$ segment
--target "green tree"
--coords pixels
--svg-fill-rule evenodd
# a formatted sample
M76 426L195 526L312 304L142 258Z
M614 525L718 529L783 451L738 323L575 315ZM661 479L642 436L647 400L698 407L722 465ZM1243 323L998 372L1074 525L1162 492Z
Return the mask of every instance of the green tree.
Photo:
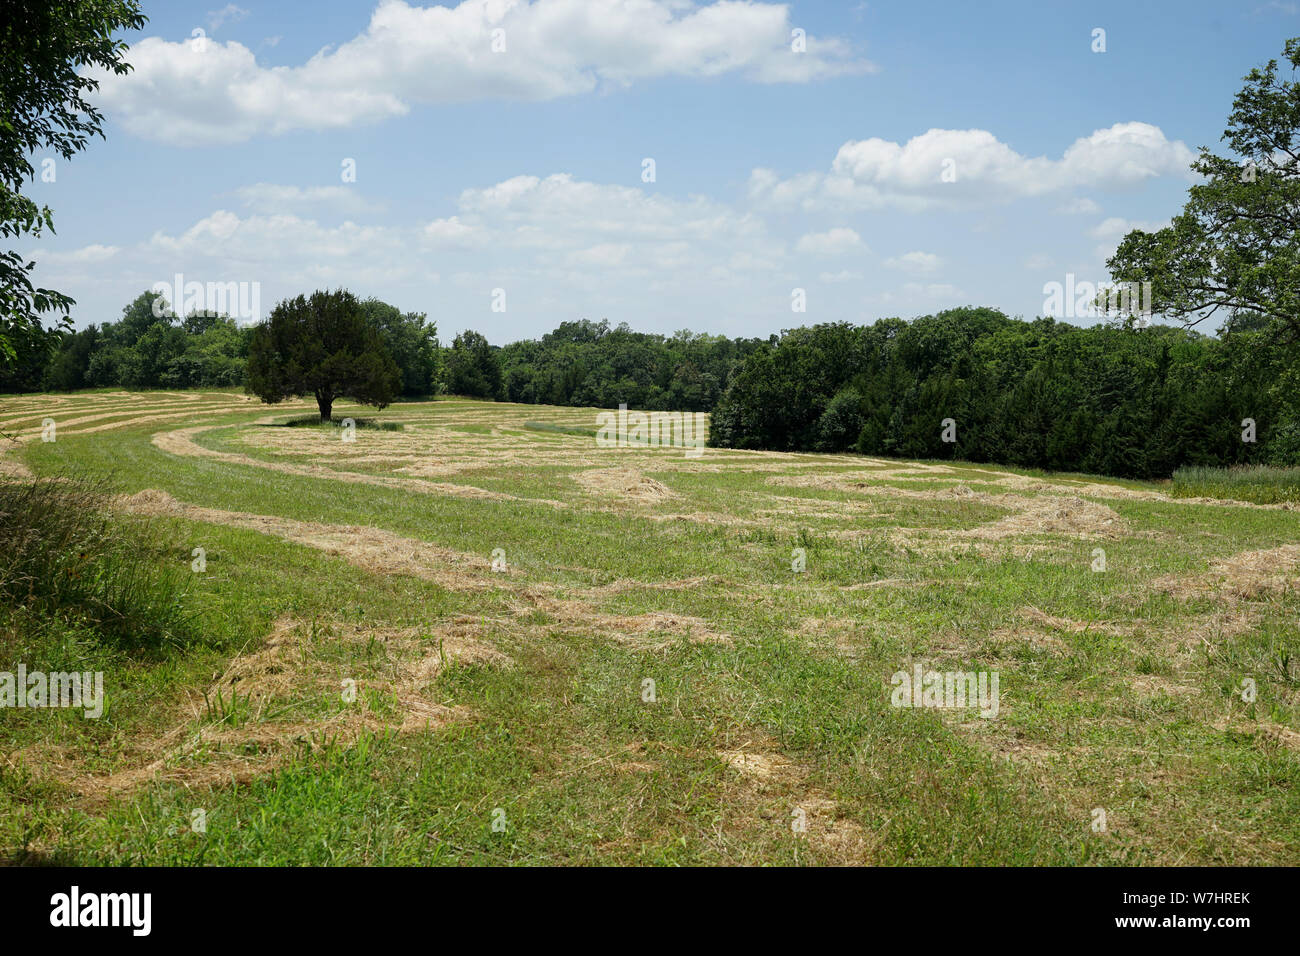
M1224 137L1238 158L1219 157L1203 146L1191 167L1206 180L1191 187L1185 208L1164 230L1129 232L1107 264L1114 279L1124 282L1151 282L1152 311L1194 325L1222 310L1228 318L1240 312L1266 315L1288 331L1290 338L1300 338L1300 141L1300 81L1279 78L1277 61L1271 59L1266 66L1252 70L1244 79L1246 84L1235 98ZM1286 41L1284 54L1293 74L1300 65L1300 37Z
M436 392L441 378L440 354L435 323L429 322L425 313L402 313L398 308L375 298L362 301L362 307L367 315L379 328L387 346L400 371L400 393L406 396L427 396Z
M479 333L468 330L456 336L447 358L447 391L452 394L484 398L496 398L502 393L502 373L500 359L486 338Z
M330 421L333 401L344 397L380 408L387 407L397 392L401 375L376 324L367 318L360 302L346 290L331 292L319 291L278 303L265 322L253 327L249 347L247 370L247 390L267 403L276 403L290 397L314 395L322 421Z
M84 98L99 88L86 66L123 75L131 68L122 58L128 45L112 35L121 29L140 29L146 20L133 0L6 0L0 22L0 236L7 238L53 232L52 213L48 206L40 206L21 191L36 174L28 156L50 149L68 161L95 135L102 136L102 114ZM13 249L0 251L0 367L17 360L14 339L41 326L41 313L62 312L59 328L71 328L69 311L75 300L57 291L34 286L31 275L35 265Z

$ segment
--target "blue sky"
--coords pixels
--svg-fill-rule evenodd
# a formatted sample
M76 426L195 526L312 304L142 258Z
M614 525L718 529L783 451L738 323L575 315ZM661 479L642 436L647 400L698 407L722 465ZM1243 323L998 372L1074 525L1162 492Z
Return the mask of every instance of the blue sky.
M144 3L149 24L130 40L133 75L105 80L99 96L107 135L32 190L54 210L57 233L32 247L40 280L74 296L77 325L114 319L134 295L181 272L187 281L257 283L262 315L281 297L337 285L430 315L445 338L472 327L499 345L583 316L665 333L681 328L753 336L813 322L914 316L961 304L988 305L1028 317L1042 313L1047 282L1105 281L1104 260L1128 227L1156 227L1180 210L1189 184L1185 163L1202 144L1216 149L1240 78L1300 31L1298 7L1289 3L1099 2L693 3L682 0L493 0L438 8L400 2L203 2ZM806 31L806 51L791 50L793 29ZM792 311L793 290L802 288L806 312ZM1093 52L1096 28L1105 30L1105 52ZM343 181L345 161L355 161L355 181ZM654 181L643 179L645 159L654 159Z

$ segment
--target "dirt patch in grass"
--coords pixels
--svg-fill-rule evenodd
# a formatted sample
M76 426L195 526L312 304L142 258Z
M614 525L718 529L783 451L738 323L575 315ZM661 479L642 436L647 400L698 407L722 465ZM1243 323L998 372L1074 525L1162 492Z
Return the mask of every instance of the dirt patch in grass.
M276 516L219 510L179 502L166 492L148 489L118 500L125 511L138 514L173 516L230 527L247 529L320 550L343 559L364 570L379 574L403 574L432 581L449 590L470 591L492 587L491 562L484 557L455 551L420 540L401 536L370 526L335 525L300 521Z
M730 637L711 629L705 621L697 617L687 616L660 611L654 611L632 616L596 615L591 616L591 623L615 638L643 649L657 650L670 646L680 638L685 638L691 643L731 643ZM672 639L656 641L652 639L656 635L670 635Z
M0 448L0 480L24 480L34 477L32 472L21 462L6 456L7 449Z
M621 467L617 468L593 469L577 473L573 477L586 492L603 498L640 503L657 502L676 497L675 493L665 485L633 468Z
M740 814L751 808L764 825L783 829L790 839L807 841L808 847L829 863L843 865L870 863L874 855L874 841L861 825L845 816L835 800L822 791L807 784L809 770L769 747L750 743L735 749L718 750L716 756L725 764Z

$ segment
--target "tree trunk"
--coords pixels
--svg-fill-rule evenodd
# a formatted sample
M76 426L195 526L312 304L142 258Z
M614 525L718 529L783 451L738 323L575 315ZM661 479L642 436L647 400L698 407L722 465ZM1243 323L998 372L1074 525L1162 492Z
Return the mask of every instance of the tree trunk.
M320 416L322 422L329 422L331 419L332 403L333 399L331 395L320 393L316 394Z

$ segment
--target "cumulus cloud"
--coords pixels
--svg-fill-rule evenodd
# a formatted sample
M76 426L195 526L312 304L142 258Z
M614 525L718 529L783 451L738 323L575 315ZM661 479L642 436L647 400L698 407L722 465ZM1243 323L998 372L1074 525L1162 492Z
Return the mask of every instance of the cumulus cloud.
M587 294L601 302L657 296L702 300L751 289L756 279L770 282L784 273L786 245L770 236L762 220L702 196L678 200L630 186L592 183L559 174L544 177L522 176L460 193L454 214L419 223L395 225L323 222L299 210L268 211L272 200L309 201L314 192L262 183L237 192L254 200L252 211L215 210L182 230L159 230L141 242L120 246L90 246L67 252L33 250L39 266L69 273L75 265L78 283L111 284L124 295L182 273L187 280L259 282L263 304L313 288L345 286L357 289L425 288L445 276L486 300L491 288L508 285L515 302L555 298L558 303Z
M776 268L784 248L770 239L761 219L701 196L682 200L651 194L635 187L579 181L564 173L546 177L518 176L486 188L464 190L458 199L461 225L483 231L496 249L533 249L538 262L562 262L617 267L638 272L675 270L713 261L720 276Z
M1168 220L1160 222L1132 220L1121 217L1108 217L1088 231L1087 235L1102 242L1094 248L1094 254L1101 260L1109 259L1114 253L1120 241L1130 232L1136 229L1148 232L1153 232L1170 225Z
M300 210L313 207L328 207L351 213L366 212L382 208L382 204L369 201L362 197L355 187L342 185L307 187L263 182L241 187L234 192L246 206L259 212L270 212Z
M1146 231L1154 231L1168 224L1145 221L1129 220L1122 217L1109 217L1088 231L1088 235L1096 239L1118 240L1134 229L1140 229Z
M810 233L801 237L794 248L797 253L821 256L835 256L855 252L868 251L859 234L853 228L837 227L822 233Z
M418 104L461 103L494 98L534 101L570 96L658 77L708 77L732 73L763 83L790 83L875 69L839 39L807 36L805 52L793 52L788 8L780 4L723 0L704 6L681 0L542 0L514 2L467 0L454 7L418 7L399 0L381 0L364 32L335 48L324 48L299 66L261 66L248 48L236 42L172 42L153 36L133 45L127 57L135 69L124 77L100 71L98 103L134 134L172 144L194 146L242 141L259 134L347 127L402 115Z
M1070 145L1059 159L1023 156L985 130L932 129L901 144L878 138L847 142L840 147L827 173L802 173L784 180L770 169L755 169L749 179L749 196L756 201L774 205L800 206L807 209L850 207L864 209L894 207L917 212L932 208L983 204L1044 195L1069 188L1092 187L1111 190L1132 187L1158 176L1187 176L1194 154L1182 141L1170 141L1159 128L1145 123L1129 122L1098 130Z
M926 274L935 272L943 261L937 255L920 251L912 251L896 257L887 258L884 262L885 267L916 274Z
M216 33L226 22L235 23L243 20L249 15L249 11L231 3L218 10L207 12L209 31Z
M434 220L423 227L422 235L434 245L465 246L481 241L483 237L480 231L460 221L458 215Z
M886 291L872 298L883 307L898 309L930 309L955 306L961 304L966 295L962 289L947 283L930 283L908 282L895 291Z
M333 227L289 213L241 216L227 210L217 210L177 236L160 231L130 251L143 263L156 263L166 277L174 271L236 273L241 280L258 281L273 274L278 281L290 284L309 282L331 283L404 277L416 274L421 264L409 241L408 229L358 224L348 221Z

